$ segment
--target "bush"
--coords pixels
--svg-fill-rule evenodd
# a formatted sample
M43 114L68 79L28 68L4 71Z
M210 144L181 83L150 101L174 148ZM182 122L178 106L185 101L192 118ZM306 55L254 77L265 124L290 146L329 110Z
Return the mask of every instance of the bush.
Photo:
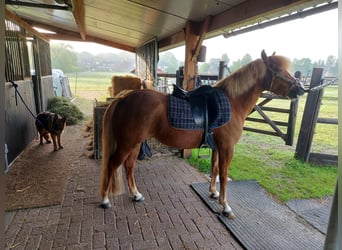
M77 106L72 103L69 99L62 97L53 97L48 100L48 105L47 109L51 112L59 114L59 115L67 117L66 121L67 125L72 125L76 124L83 119L83 114Z

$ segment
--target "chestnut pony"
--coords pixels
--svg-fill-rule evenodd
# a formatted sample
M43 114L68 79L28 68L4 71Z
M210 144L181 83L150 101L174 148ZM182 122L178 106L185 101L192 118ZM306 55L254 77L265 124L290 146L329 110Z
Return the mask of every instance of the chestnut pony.
M103 150L102 171L100 190L102 197L101 207L106 208L111 207L108 195L122 193L123 182L121 172L121 165L125 166L129 190L135 201L142 201L144 197L138 190L135 183L134 170L141 142L149 138L154 137L164 144L177 148L190 149L198 147L202 138L202 130L187 130L175 129L169 125L167 114L167 95L151 90L136 90L125 94L113 101L106 111L103 119L102 146ZM263 50L260 58L248 64L216 83L214 87L222 90L230 101L232 116L231 120L224 125L213 130L214 138L217 149L212 155L212 178L209 190L211 197L218 198L218 202L223 206L223 214L229 218L233 218L234 214L227 202L226 193L229 166L233 156L234 148L242 133L244 121L255 105L261 93L266 90L278 95L291 98L296 98L300 95L304 94L304 90L300 83L288 73L289 59L277 55L267 56ZM219 174L220 186L220 192L217 191L215 181Z

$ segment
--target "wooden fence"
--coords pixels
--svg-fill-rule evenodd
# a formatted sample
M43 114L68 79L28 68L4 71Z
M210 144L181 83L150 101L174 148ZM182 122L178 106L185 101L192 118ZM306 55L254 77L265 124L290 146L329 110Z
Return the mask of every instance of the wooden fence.
M311 148L313 139L315 132L315 128L317 123L328 124L338 124L338 120L334 118L322 118L318 117L321 105L324 92L323 88L314 91L310 91L307 97L300 130L298 140L296 147L295 157L298 159L302 159L306 162L310 162L318 164L337 165L338 160L338 156L329 154L319 153L315 153L311 152ZM312 74L311 80L309 88L311 89L319 87L322 83L323 68L314 68Z

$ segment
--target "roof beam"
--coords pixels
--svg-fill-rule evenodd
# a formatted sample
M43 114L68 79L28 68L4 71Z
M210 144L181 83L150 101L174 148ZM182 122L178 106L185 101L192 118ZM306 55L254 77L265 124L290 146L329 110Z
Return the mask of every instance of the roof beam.
M213 17L212 21L209 28L209 31L213 31L218 29L222 29L226 26L237 24L242 23L240 22L245 22L249 19L260 17L277 12L281 10L290 8L291 5L294 6L302 4L308 1L304 0L289 0L285 1L281 0L271 0L273 1L266 0L262 0L256 1L250 0L244 2Z
M274 13L287 9L291 6L305 5L309 1L305 0L271 0L273 1L266 0L262 0L256 1L252 0L248 0L221 13L211 17L210 23L208 27L207 33L210 33L210 37L220 34L222 34L225 27L232 26L236 25L237 26L242 23L246 23L249 19L250 21L255 20L259 17L265 16ZM185 38L184 27L183 30L178 32L159 41L160 52L175 47L175 45L179 46L184 44Z
M86 40L86 34L85 15L85 10L83 0L72 0L72 11L74 18L79 30L82 40Z
M15 14L10 11L6 8L5 9L5 14L6 18L7 18L12 21L16 23L20 26L24 28L25 28L26 31L44 40L49 41L49 39L44 35L35 30L30 24L25 21Z
M67 40L71 41L88 42L93 42L97 43L111 47L123 50L130 52L135 52L135 48L127 45L122 44L99 38L87 35L86 39L84 40L81 38L79 33L59 28L58 28L54 26L32 21L26 20L30 25L42 28L53 32L57 34L46 34L45 36L53 40Z

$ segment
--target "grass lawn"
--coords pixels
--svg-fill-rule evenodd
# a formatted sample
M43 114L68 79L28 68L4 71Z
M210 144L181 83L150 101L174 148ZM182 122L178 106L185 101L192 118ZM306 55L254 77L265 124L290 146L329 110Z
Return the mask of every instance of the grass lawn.
M270 193L275 197L282 201L286 201L294 198L318 198L333 194L337 178L337 168L330 166L319 166L302 162L294 158L296 141L299 131L306 98L306 95L300 98L294 140L294 146L285 146L281 138L244 131L242 138L235 148L235 152L229 172L229 176L235 180L251 179L255 179ZM85 73L68 74L71 90L77 98L74 103L84 112L86 116L91 117L93 110L94 100L103 101L110 95L107 90L111 83L111 77L115 74L111 72L98 73L100 72L83 72ZM317 124L312 147L313 152L337 154L338 141L337 140L337 125ZM326 87L319 117L330 118L336 118L338 106L338 91L337 87ZM189 160L190 164L198 168L202 173L210 173L210 159L197 159L198 149L193 149L193 155ZM276 100L271 102L271 105L281 108L289 108L289 101ZM284 115L267 113L272 119L280 121L285 120ZM260 128L266 125L253 123L253 126Z

